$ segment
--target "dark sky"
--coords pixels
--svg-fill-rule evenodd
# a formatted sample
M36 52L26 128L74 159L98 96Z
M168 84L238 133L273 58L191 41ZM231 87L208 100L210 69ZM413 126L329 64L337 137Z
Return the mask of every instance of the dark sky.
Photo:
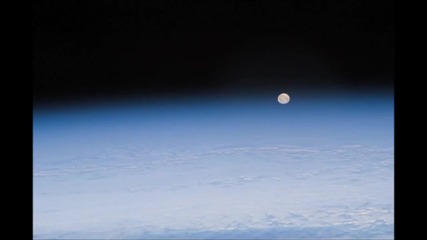
M239 91L260 91L264 89L279 89L302 88L312 90L323 88L370 88L393 87L393 5L391 0L283 1L274 0L266 1L164 1L160 0L146 1L121 1L113 0L91 1L33 0L33 83L34 101L49 102L67 99L113 98L140 95L158 97L165 94L188 95L203 93L216 93Z

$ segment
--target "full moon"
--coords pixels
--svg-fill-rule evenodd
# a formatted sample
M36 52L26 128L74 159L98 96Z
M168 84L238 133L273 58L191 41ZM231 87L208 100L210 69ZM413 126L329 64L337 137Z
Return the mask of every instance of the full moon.
M282 104L286 104L290 101L290 97L289 95L285 93L281 93L278 97L278 99L277 97L279 103Z

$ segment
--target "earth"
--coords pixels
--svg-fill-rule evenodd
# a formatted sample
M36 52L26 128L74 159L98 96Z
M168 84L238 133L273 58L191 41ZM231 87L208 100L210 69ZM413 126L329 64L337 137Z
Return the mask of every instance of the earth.
M285 105L277 103L277 94L218 98L208 97L181 99L166 98L161 101L134 100L82 105L66 105L56 108L33 108L33 235L35 239L92 238L305 238L394 238L394 104L392 94L381 93L369 94L330 94L322 95L291 93L291 101Z

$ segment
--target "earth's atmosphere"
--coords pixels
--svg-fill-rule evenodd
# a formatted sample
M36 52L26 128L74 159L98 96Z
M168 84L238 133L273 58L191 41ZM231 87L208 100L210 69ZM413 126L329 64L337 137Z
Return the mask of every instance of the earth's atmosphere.
M291 102L283 106L277 102L277 94L256 97L208 99L196 98L185 101L170 99L156 103L134 101L81 107L77 105L55 109L34 109L33 118L34 239L50 238L232 238L394 238L394 121L393 96L385 94L350 94L319 96L290 93Z

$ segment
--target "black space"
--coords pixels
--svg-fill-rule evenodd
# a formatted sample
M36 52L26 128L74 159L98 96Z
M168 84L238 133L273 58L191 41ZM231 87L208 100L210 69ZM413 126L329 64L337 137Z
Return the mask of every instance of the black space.
M113 98L140 95L158 97L165 94L188 95L204 93L217 94L227 92L250 91L256 92L265 89L284 89L301 88L311 90L334 88L356 89L361 88L375 89L393 86L393 57L394 41L393 4L392 0L282 1L160 1L118 1L114 0L88 1L39 0L33 2L33 99L37 102L53 102L68 99Z

